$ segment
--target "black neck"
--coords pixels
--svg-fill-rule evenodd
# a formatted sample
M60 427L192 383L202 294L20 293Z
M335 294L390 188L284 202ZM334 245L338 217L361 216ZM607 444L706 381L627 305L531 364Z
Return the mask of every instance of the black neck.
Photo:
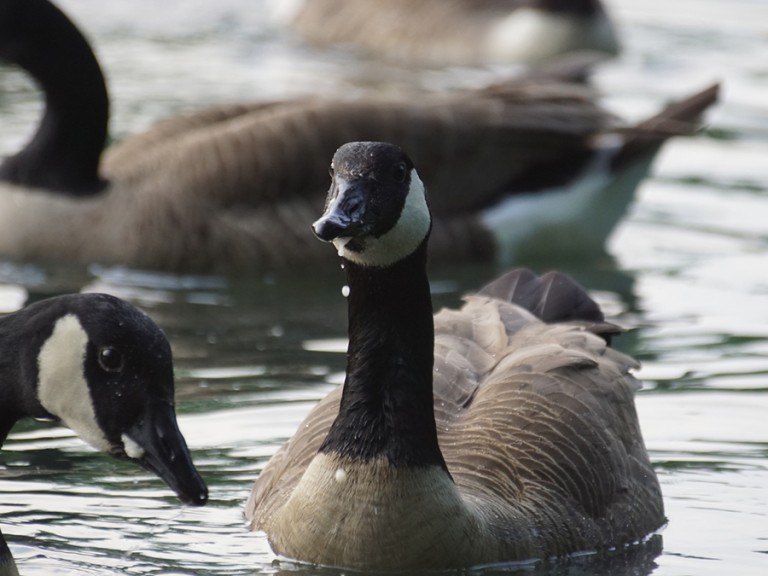
M109 103L103 76L97 61L85 39L71 22L49 2L40 0L10 0L0 13L0 57L25 69L39 84L45 95L45 113L36 133L20 152L6 159L0 166L0 179L19 185L53 190L75 195L89 195L102 190L105 184L98 175L99 160L107 138Z
M433 406L432 383L434 335L431 299L426 270L426 240L415 253L391 266L383 268L361 266L345 261L348 282L349 342L347 357L347 373L339 412L320 450L362 460L385 456L394 466L420 466L437 465L446 468L438 446Z

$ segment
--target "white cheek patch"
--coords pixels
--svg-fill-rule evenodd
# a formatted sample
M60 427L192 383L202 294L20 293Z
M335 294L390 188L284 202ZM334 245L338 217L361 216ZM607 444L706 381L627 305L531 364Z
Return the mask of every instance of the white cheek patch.
M108 451L111 446L97 423L93 403L84 374L84 362L88 337L76 316L69 314L57 320L52 333L41 348L38 357L38 398L44 408L59 419L85 441L99 450Z
M414 252L428 234L431 221L426 199L425 188L416 171L412 169L410 187L400 216L394 227L387 233L377 238L370 237L365 239L365 247L361 252L345 249L349 238L339 238L333 241L341 256L360 265L367 266L388 266L406 257Z

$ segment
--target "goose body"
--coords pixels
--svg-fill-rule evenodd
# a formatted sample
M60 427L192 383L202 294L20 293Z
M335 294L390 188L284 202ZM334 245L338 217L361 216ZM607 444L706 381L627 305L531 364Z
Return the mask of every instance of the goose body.
M374 56L432 65L509 64L534 65L570 52L588 50L616 54L619 48L616 32L599 0L422 0L416 3L404 0L293 0L289 11L280 6L291 27L301 37L316 44L343 44L355 46Z
M599 307L567 277L553 272L539 278L524 270L512 271L469 298L460 310L443 310L433 318L425 262L430 219L423 186L409 158L397 147L380 143L353 143L341 147L332 160L332 181L325 212L313 227L319 238L333 242L344 262L348 287L349 339L346 380L311 411L294 436L272 457L256 481L245 511L253 529L265 531L276 554L303 561L355 569L389 570L458 568L621 548L643 541L665 522L659 485L644 446L632 395L639 385L629 372L637 362L609 346L610 336L621 330L605 321Z
M351 139L392 141L410 149L431 184L433 220L431 259L502 261L515 257L522 245L533 251L589 254L599 250L632 199L634 190L666 137L694 130L700 115L717 98L715 86L662 110L658 115L623 132L584 88L552 80L519 80L482 89L420 98L376 97L347 100L309 98L218 107L174 118L102 151L107 132L108 98L101 71L89 46L75 26L47 0L7 0L0 11L0 57L24 67L40 84L46 97L45 116L29 144L0 164L0 257L32 261L92 262L185 272L243 272L329 261L331 257L311 236L308 225L320 204L327 168L315 159L329 157L338 146ZM591 227L581 227L584 217L597 215ZM524 212L511 209L519 201L528 206Z
M174 379L170 346L163 333L151 319L133 306L112 296L101 294L77 294L56 297L34 303L15 313L0 317L0 447L16 421L26 417L60 421L92 446L115 457L129 460L158 475L186 504L203 505L207 500L207 488L194 466L187 445L177 426L174 404ZM16 567L0 533L0 576L14 575Z

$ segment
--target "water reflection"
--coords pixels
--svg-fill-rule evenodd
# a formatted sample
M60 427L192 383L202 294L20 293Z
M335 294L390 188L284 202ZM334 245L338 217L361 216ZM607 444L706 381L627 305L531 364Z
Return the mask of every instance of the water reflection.
M203 511L178 507L172 494L155 477L91 451L64 429L27 422L17 427L0 456L0 489L5 496L0 505L4 529L20 562L28 562L37 574L48 574L63 566L82 574L127 573L133 574L176 573L315 573L305 567L275 565L264 536L247 533L241 509L252 481L277 447L291 435L312 405L339 383L344 364L343 339L346 327L345 301L340 292L342 272L334 269L308 283L301 274L280 273L253 278L172 278L112 269L55 270L44 286L23 286L35 298L81 287L110 291L139 300L171 337L177 364L180 426L211 489L211 504ZM642 326L649 321L633 275L598 262L575 271L583 283L602 286L597 298L629 325L640 322L641 329L618 338L619 346L646 357L655 394L642 394L637 401L646 437L662 477L674 480L664 488L674 532L687 525L678 503L692 497L684 493L699 480L712 481L712 473L729 476L715 482L735 482L734 473L765 472L766 443L749 443L762 435L759 413L768 408L763 394L742 397L658 392L679 389L678 374L663 374L675 364L669 358L680 346L664 347L666 327ZM643 548L627 558L577 560L566 566L531 566L510 568L511 573L636 574L651 573L658 551ZM436 306L454 306L463 295L497 273L484 266L458 270L432 269ZM683 491L674 490L678 481L693 474ZM687 355L699 344L694 339L684 346ZM744 368L739 358L732 369ZM654 357L661 368L654 374ZM750 344L738 339L733 346ZM751 345L765 345L759 338Z
M565 559L544 561L520 562L476 568L464 571L445 571L432 573L449 576L463 574L475 576L608 576L643 576L651 574L658 566L655 561L663 549L662 535L654 535L648 541L616 554L595 555L587 554ZM339 576L344 573L337 569L308 566L282 560L274 563L276 575L295 576ZM418 576L425 572L397 572L403 576ZM384 573L365 572L374 576Z

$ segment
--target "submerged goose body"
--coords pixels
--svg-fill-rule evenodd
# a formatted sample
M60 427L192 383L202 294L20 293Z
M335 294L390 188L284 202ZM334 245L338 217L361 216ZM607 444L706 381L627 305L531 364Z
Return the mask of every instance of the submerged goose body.
M506 64L536 64L569 52L589 50L615 54L620 49L615 30L599 0L422 0L418 2L402 0L294 0L287 16L291 27L302 37L316 44L347 44L360 48L373 55L406 61L437 65L450 64L456 65L501 63Z
M332 182L325 213L313 226L319 238L333 242L343 259L348 282L349 343L345 384L325 397L309 414L295 435L274 455L257 479L245 511L253 529L266 532L275 553L297 560L356 569L390 570L464 568L477 565L619 549L642 541L665 523L660 487L645 450L632 396L639 385L629 372L637 363L606 343L620 329L604 321L598 306L570 279L554 272L540 278L524 270L513 271L469 298L460 310L443 310L433 318L425 266L430 220L423 186L411 162L399 148L381 143L352 143L341 148L334 157Z
M133 306L114 297L102 294L79 294L56 297L38 302L0 320L0 447L16 422L25 417L60 421L94 447L115 457L131 461L158 475L186 504L203 505L207 500L207 488L194 466L185 441L178 428L174 405L174 382L171 352L167 339L154 322ZM15 575L17 569L0 533L0 576Z
M693 131L702 112L717 99L715 86L667 108L652 118L623 132L583 88L551 81L517 81L473 91L426 96L421 99L375 97L351 100L305 99L218 107L174 118L107 149L102 158L109 108L104 80L89 45L70 21L46 0L9 0L0 11L0 57L24 67L40 84L46 97L45 115L36 133L23 149L0 163L0 257L42 261L94 262L190 272L245 272L290 265L326 262L332 257L313 240L308 226L320 203L327 171L320 161L348 140L387 140L409 148L431 185L433 220L431 259L504 261L514 257L520 247L582 255L598 251L633 197L634 190L664 140L671 135ZM595 220L590 228L579 225L587 215Z

